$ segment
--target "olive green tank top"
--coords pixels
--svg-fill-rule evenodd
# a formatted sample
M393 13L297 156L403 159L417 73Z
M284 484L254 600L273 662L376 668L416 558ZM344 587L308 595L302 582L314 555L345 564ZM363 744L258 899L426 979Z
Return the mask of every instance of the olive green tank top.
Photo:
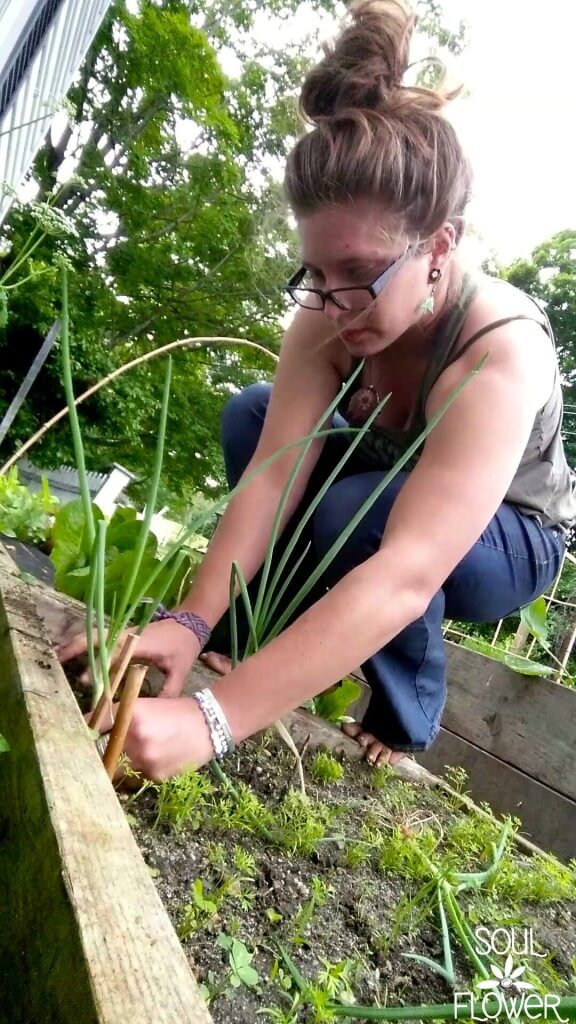
M576 523L576 476L568 466L561 436L563 405L559 368L556 364L553 389L549 399L537 415L524 453L505 498L522 512L538 519L544 527L557 526L567 533ZM359 460L369 468L390 470L426 427L425 409L430 392L445 369L459 358L481 336L512 320L523 319L533 320L541 324L554 345L553 332L546 314L535 301L536 313L534 317L520 315L493 322L479 331L458 350L458 341L470 306L478 290L478 284L471 275L465 274L458 297L442 316L438 324L431 358L424 375L410 423L407 429L372 426L361 440L356 453ZM345 392L337 409L344 418L353 392ZM421 446L402 468L409 471L414 467L422 450ZM355 358L351 374L362 360Z

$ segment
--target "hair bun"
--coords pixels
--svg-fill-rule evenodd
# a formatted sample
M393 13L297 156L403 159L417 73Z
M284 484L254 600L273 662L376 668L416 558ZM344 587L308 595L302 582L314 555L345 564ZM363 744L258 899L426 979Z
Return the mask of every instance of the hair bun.
M417 19L402 0L354 0L349 7L350 22L333 43L324 46L324 58L307 75L300 97L300 109L305 118L312 123L356 110L398 115L410 108L439 111L450 97L432 89L402 86L402 81L409 64L410 43Z

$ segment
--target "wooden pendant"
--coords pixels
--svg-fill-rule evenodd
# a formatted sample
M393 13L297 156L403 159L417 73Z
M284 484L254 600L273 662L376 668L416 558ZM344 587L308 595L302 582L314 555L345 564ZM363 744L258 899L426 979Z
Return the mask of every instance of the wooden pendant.
M348 406L346 414L349 423L353 425L360 425L364 423L375 410L380 400L376 388L372 385L361 388L353 394Z

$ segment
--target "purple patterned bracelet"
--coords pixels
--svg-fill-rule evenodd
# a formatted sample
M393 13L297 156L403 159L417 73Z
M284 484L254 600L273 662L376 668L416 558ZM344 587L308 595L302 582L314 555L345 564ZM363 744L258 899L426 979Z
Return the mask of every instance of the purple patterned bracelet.
M152 621L173 620L181 624L194 633L196 637L200 640L202 648L206 645L211 635L211 629L202 617L192 612L186 611L178 611L174 612L170 611L162 604L160 604L152 617Z

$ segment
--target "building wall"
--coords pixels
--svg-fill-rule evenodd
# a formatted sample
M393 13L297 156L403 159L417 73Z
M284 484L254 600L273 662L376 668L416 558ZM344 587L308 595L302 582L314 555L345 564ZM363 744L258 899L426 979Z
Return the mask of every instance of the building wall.
M4 84L4 100L10 96L4 110L0 104L0 224L5 217L13 200L13 190L21 184L41 145L55 112L71 85L110 4L110 0L0 0L0 101Z

